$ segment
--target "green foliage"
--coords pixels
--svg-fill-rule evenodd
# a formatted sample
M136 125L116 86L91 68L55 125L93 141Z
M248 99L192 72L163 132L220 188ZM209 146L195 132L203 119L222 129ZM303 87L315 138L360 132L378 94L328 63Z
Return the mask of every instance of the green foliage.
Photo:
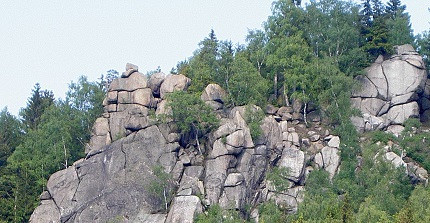
M387 24L387 21L382 17L378 17L373 20L373 25L369 29L369 33L366 37L367 41L363 48L369 53L371 60L375 59L378 55L383 55L392 54L393 52L393 47L392 43L389 42L389 32Z
M382 131L372 131L371 134L370 139L371 137L371 142L374 143L380 142L386 144L390 141L396 141L396 137L393 134Z
M31 213L38 203L38 197L45 187L48 177L53 173L67 167L75 161L84 156L84 143L90 138L90 128L95 118L101 115L101 107L103 92L102 85L99 83L88 82L85 78L81 78L79 82L75 84L72 83L65 101L52 102L50 106L43 109L40 117L31 119L24 119L23 122L32 123L27 125L28 129L19 146L17 146L13 154L9 156L4 173L0 178L0 193L4 195L0 197L1 206L6 208L0 210L0 215L5 219L12 222L23 222L27 221ZM40 98L41 92L36 88L27 108L23 110L22 114L30 114L29 111L41 111L41 109L32 109L36 107L42 108L44 103L33 103L33 101L44 101L40 99L35 100L34 98ZM25 117L37 117L39 113L35 112L32 116ZM43 100L50 101L52 97L48 96ZM28 120L38 120L34 122L28 122ZM33 129L31 125L35 126Z
M392 17L387 20L388 32L388 42L393 45L411 44L414 42L413 33L411 27L410 20L410 16L406 13L402 13L402 11L396 11Z
M328 172L321 170L316 170L311 172L307 181L306 186L306 190L304 202L299 206L298 213L291 218L298 220L297 219L301 216L306 220L312 222L341 222L342 216L342 202L338 198L337 194L333 191L332 186L329 180Z
M162 210L164 211L168 211L168 206L172 200L174 196L175 191L174 183L173 179L171 175L165 172L163 167L159 165L155 165L152 169L152 172L155 177L153 180L151 180L147 186L147 190L148 190L151 196L158 200L161 205L162 203Z
M102 102L105 96L107 88L105 88L104 81L98 82L92 82L88 81L87 77L81 76L76 83L72 82L69 85L69 89L66 95L66 102L81 116L82 126L83 130L85 127L89 132L96 118L100 116L103 112L103 107ZM110 82L113 81L109 78L114 78L113 74L108 73L106 82Z
M356 218L356 222L362 223L371 222L384 223L388 223L392 222L392 221L389 216L385 211L381 210L373 204L371 198L366 198L365 202L361 203L360 208L357 214Z
M287 177L290 171L288 168L284 167L273 167L267 174L266 179L273 185L277 192L282 192L288 189L290 185Z
M269 201L264 203L259 207L259 222L266 223L278 223L287 222L287 215L281 210L279 208L273 201Z
M401 135L402 139L400 142L400 146L406 151L407 156L411 158L415 161L422 165L425 169L430 170L430 134L428 133L420 133L412 134L406 133L406 134Z
M363 50L359 47L364 40L360 34L361 29L359 21L360 20L359 7L349 1L320 0L322 1L312 1L306 8L307 13L306 32L306 36L315 56L320 57L327 56L332 58L339 63L339 69L349 75L354 76L359 74L360 70L367 65L367 56Z
M214 30L211 30L209 36L199 43L199 49L195 52L193 57L188 63L184 62L178 65L178 72L183 74L192 79L193 81L188 90L192 93L198 93L202 92L205 87L210 83L214 81L217 75L217 72L219 65L217 61L218 54L218 40L215 35Z
M363 195L366 197L370 197L373 204L380 209L392 215L399 211L400 207L405 204L407 198L410 194L412 187L407 177L404 173L404 168L396 168L390 163L385 161L380 153L381 148L373 143L372 145L366 145L365 150L363 150L363 162L361 171L357 175L357 183L367 192Z
M413 44L414 40L411 27L409 14L405 12L406 6L402 5L400 0L391 0L387 2L386 10L387 24L389 32L388 33L388 40L392 45Z
M246 40L248 44L245 52L248 56L248 59L254 66L258 71L260 75L267 74L265 62L266 62L267 56L266 48L265 47L267 43L267 37L264 31L260 30L251 30L247 36Z
M263 133L261 127L262 121L265 116L264 112L260 109L254 109L256 108L251 106L253 105L247 105L245 111L244 118L250 130L251 137L255 140L259 138L262 134Z
M8 112L7 108L4 108L0 113L0 174L2 169L6 165L6 161L9 156L13 153L15 149L20 143L23 135L22 126L18 119L16 118Z
M22 117L22 122L27 131L31 129L35 129L41 121L40 120L45 110L51 106L54 102L54 97L52 91L42 90L38 82L34 87L32 95L27 102L27 107L23 108L20 112L20 116Z
M268 86L266 81L258 72L247 59L243 56L240 55L235 57L234 61L231 68L231 71L233 75L228 81L228 86L229 96L233 105L237 106L249 104L256 104L260 106L264 106L266 102L266 94L268 90Z
M417 186L409 198L409 202L405 207L405 209L409 210L408 216L410 221L412 222L421 223L430 222L430 209L427 207L430 207L430 187Z
M202 213L196 216L195 223L245 223L246 221L240 218L237 212L233 210L224 210L218 205L211 205L207 211L207 213Z
M405 133L413 131L414 128L416 130L422 126L422 124L419 119L415 118L410 118L406 120L403 124L405 128L403 131Z
M203 102L198 95L189 93L182 91L175 91L167 96L168 104L172 109L172 118L176 123L182 134L186 133L193 132L197 135L201 133L205 133L210 131L218 126L218 120L212 111L210 107Z
M415 161L422 165L425 169L430 170L430 133L417 131L422 125L418 119L414 118L410 118L403 123L405 127L400 137L399 143L402 149L406 151L407 156L411 158Z
M419 34L416 38L417 51L423 56L423 59L426 65L427 70L430 70L430 32L428 31L426 31L421 34Z

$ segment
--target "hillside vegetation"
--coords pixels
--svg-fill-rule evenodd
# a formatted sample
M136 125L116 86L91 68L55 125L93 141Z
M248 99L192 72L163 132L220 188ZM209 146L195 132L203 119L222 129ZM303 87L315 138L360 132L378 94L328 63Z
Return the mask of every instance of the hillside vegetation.
M191 79L191 84L187 92L176 92L167 96L173 101L168 105L173 109L172 116L166 117L178 122L180 134L205 141L205 135L220 124L215 117L199 98L207 85L216 83L226 90L226 107L254 105L264 108L269 105L279 106L289 106L295 101L303 102L303 121L306 126L311 126L307 116L309 109L318 110L324 125L341 138L341 168L332 180L325 170L312 171L306 181L304 200L294 215L271 201L259 205L259 222L430 222L430 189L422 183L412 181L405 173L405 169L383 161L382 151L406 152L408 156L430 172L430 134L426 126L414 119L408 120L402 133L398 137L384 132L358 133L349 118L360 113L351 107L351 91L360 87L353 78L363 73L364 69L380 55L387 57L394 52L394 45L412 44L422 56L429 69L430 43L429 31L413 37L409 16L400 0L391 0L385 5L379 0L364 0L359 4L343 0L318 0L304 6L297 0L278 0L273 3L272 12L261 30L249 30L245 44L236 45L227 40L218 40L214 30L200 42L198 48L188 60L180 61L171 73L182 74ZM112 70L95 82L89 82L85 76L70 84L65 100L56 99L51 91L42 89L37 83L25 106L17 117L10 114L5 107L0 113L0 222L27 222L39 201L39 195L46 190L46 184L50 175L69 166L77 160L84 157L85 145L90 139L91 128L95 120L103 114L103 100L107 93L109 84L118 77L118 72ZM225 211L215 205L197 217L196 222L251 222L251 213ZM247 123L251 130L252 138L258 138L262 133L259 127L264 115L248 111ZM273 169L269 175L282 189L284 169Z

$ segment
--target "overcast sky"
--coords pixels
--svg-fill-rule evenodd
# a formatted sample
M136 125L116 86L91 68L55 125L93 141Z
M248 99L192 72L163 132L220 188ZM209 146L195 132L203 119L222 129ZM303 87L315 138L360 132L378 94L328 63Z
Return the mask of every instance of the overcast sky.
M63 98L70 82L75 81L82 75L88 76L90 80L95 80L111 68L122 72L127 62L137 64L142 73L161 67L162 71L167 72L179 61L191 56L197 45L209 32L213 28L219 40L229 39L234 43L244 43L248 29L260 28L270 14L271 0L127 0L123 1L103 0L75 0L71 1L37 0L4 1L0 2L0 70L1 74L0 95L0 109L7 106L10 112L16 115L21 107L24 107L35 83L40 83L43 89L52 90L57 98ZM412 26L416 33L429 29L430 14L427 10L430 5L430 0L402 0L411 16Z

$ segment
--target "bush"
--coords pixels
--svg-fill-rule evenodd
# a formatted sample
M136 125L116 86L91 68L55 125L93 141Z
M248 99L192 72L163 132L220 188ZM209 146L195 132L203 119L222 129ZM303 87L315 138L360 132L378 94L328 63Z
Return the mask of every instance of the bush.
M277 192L281 192L287 190L289 187L289 182L287 178L290 171L288 168L284 167L273 167L273 169L268 172L267 175L267 180L271 182L276 189Z
M379 130L371 133L370 138L371 138L371 142L374 143L380 142L386 144L390 141L396 141L396 137L393 134L384 132L385 131L379 131Z
M259 208L259 213L260 215L259 220L260 222L269 223L279 223L286 222L287 217L285 213L281 210L279 208L273 201L269 201L262 204Z
M168 106L170 106L172 110L171 118L175 121L181 133L185 133L194 132L197 136L199 132L203 133L208 132L214 129L218 126L219 121L214 114L209 106L204 103L197 94L190 94L186 92L182 91L175 91L167 96Z
M155 165L152 169L153 175L155 176L154 180L150 181L148 186L147 184L147 189L152 196L163 204L162 210L166 211L168 210L168 206L173 198L175 191L173 180L170 174L166 173L161 165Z
M195 223L242 223L246 222L246 221L240 218L238 212L234 210L224 210L218 205L212 205L207 211L207 213L202 213L196 216Z
M406 135L402 137L404 138L400 141L400 145L406 152L408 157L412 158L415 161L422 165L425 169L430 170L430 134L428 133L418 133L420 134L416 134Z
M259 138L262 134L263 133L261 127L262 121L265 116L263 111L260 109L252 109L252 105L247 105L245 111L244 118L250 130L251 137L255 140L255 139Z
M412 131L415 128L416 129L420 128L422 124L419 119L415 118L410 118L406 120L403 124L405 128L403 131L404 133Z

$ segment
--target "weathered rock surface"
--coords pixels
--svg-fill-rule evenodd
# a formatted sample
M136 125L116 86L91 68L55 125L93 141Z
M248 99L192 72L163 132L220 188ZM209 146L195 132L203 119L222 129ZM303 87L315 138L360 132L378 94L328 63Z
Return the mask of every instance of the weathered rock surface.
M155 197L148 191L147 187L153 177L151 168L157 165L162 165L169 173L173 168L176 162L175 156L167 156L173 152L156 125L132 134L113 143L103 152L94 154L85 160L79 161L72 166L51 176L48 182L48 190L60 212L60 222L79 222L83 221L98 222L104 222L119 216L133 216L143 212L150 214L159 209L161 200Z
M212 104L221 120L218 128L207 136L206 140L202 140L199 149L195 140L186 135L180 135L171 119L159 123L156 118L172 113L165 98L166 94L178 90L186 90L191 80L182 75L165 75L161 73L150 76L149 80L138 72L138 67L127 63L126 71L122 77L113 81L103 103L106 113L95 121L91 134L91 139L86 149L86 157L76 162L71 166L52 175L47 184L47 190L40 197L42 201L31 217L31 222L108 222L112 220L124 222L192 222L196 215L203 212L211 205L218 204L223 208L244 211L249 206L255 210L259 203L272 199L292 212L297 211L297 206L303 199L304 183L312 165L321 167L329 171L331 177L335 174L340 161L337 155L340 139L332 136L331 141L323 139L329 134L319 127L311 130L292 116L304 107L298 102L292 107L266 108L266 112L271 113L263 119L261 124L262 134L256 139L251 138L251 130L245 120L247 113L247 107L224 108L225 91L216 84L209 85L202 94L202 100ZM288 168L288 189L284 191L275 191L265 179L268 171L276 166ZM172 197L164 199L164 194L154 194L151 185L161 179L154 174L154 167L159 167L171 177L160 185L164 189L173 189ZM411 170L417 176L426 175L422 170L411 166ZM315 154L321 156L321 163L308 161ZM263 111L258 106L251 106L250 111ZM324 147L327 143L334 147Z
M299 182L300 178L301 178L304 172L303 172L305 165L305 155L303 151L301 151L293 146L289 148L284 148L283 152L278 164L280 167L284 167L287 168L288 172L288 179L289 179L295 182Z
M408 45L396 46L396 54L385 60L380 56L367 70L365 75L356 78L361 83L362 87L359 91L354 92L352 96L352 104L363 113L363 118L355 117L353 121L359 131L366 131L384 129L390 125L395 124L401 124L408 118L420 116L420 109L417 102L423 93L426 85L427 76L424 64L422 58L414 51L412 46ZM422 115L426 110L421 110Z
M166 222L173 223L192 223L196 215L202 212L202 207L200 199L196 196L178 196L173 200L173 204L168 216Z
M340 160L341 139L322 127L319 112L312 104L307 107L308 121L312 122L312 129L303 124L304 104L295 99L292 105L278 108L270 105L263 110L256 106L224 107L226 93L219 85L211 84L206 87L200 98L213 108L220 119L220 126L201 140L199 146L193 137L178 133L176 125L168 116L172 111L165 98L168 93L187 89L192 81L183 75L166 75L158 72L147 78L139 72L136 65L128 64L122 76L112 82L103 104L105 113L95 121L86 151L86 157L76 162L71 166L52 175L47 182L47 190L40 197L41 203L33 212L30 222L107 222L111 221L168 223L175 222L192 222L196 215L203 212L212 205L218 204L224 209L238 210L244 214L247 207L251 207L254 218L258 219L258 205L271 199L291 213L296 212L299 203L303 201L306 178L313 169L321 168L327 171L331 180L339 170ZM384 130L398 134L403 128L402 124L408 117L419 117L430 120L430 81L426 80L424 65L421 58L410 45L397 46L397 54L386 60L381 57L367 70L367 74L357 78L363 85L363 89L353 94L352 103L363 112L363 117L355 117L351 120L361 131ZM428 173L424 168L386 149L382 156L396 167L403 168L413 182L428 183ZM261 122L261 135L253 140L251 130L245 120L248 111L264 111L266 115ZM265 177L274 167L285 167L288 173L282 176L287 180L287 187L281 191ZM172 196L154 193L154 182L158 189L172 189ZM156 166L169 176L163 182L155 171ZM163 117L164 122L160 122L159 117Z
M175 91L177 91L186 90L189 86L191 84L191 80L187 77L181 74L177 75L170 75L165 78L161 85L160 90L160 96L161 98L165 98L167 93L171 93Z
M148 82L148 86L153 92L153 94L159 96L160 94L160 90L161 84L162 84L164 80L167 76L166 74L159 72L161 73L156 73L151 75L149 78Z
M315 162L319 168L323 168L328 172L329 172L330 179L333 178L337 171L340 164L340 157L338 149L333 147L324 147L321 151L321 152L315 155Z

